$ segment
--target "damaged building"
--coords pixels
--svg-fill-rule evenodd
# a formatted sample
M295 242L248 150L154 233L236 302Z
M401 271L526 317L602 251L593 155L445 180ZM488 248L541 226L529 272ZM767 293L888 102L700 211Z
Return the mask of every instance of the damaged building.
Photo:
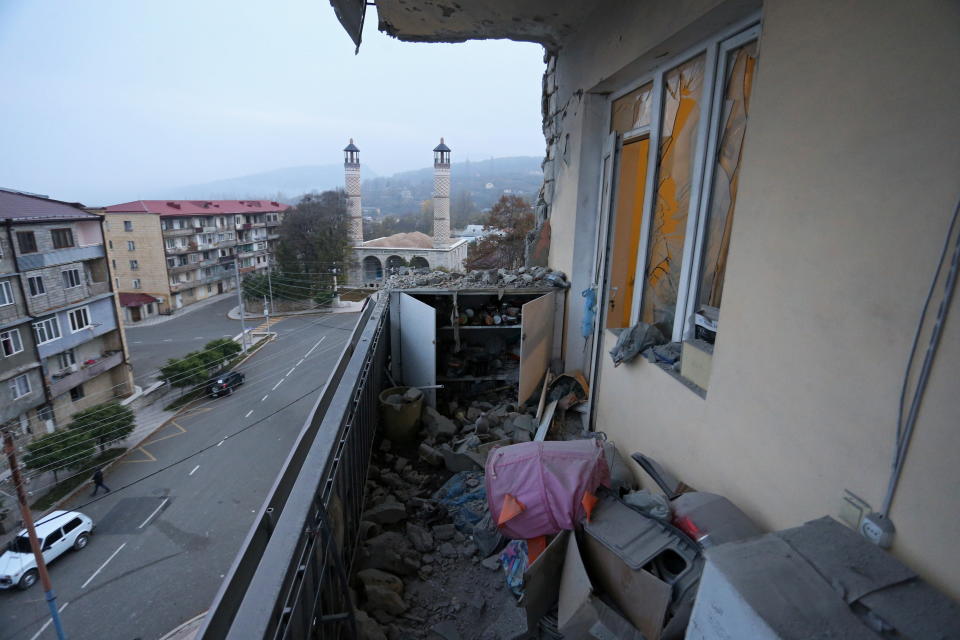
M527 269L387 276L384 290L368 302L334 372L204 623L200 637L662 638L960 637L960 560L951 538L960 512L955 437L960 411L955 395L960 345L953 294L960 260L960 146L960 7L954 3L848 3L736 0L602 2L378 0L374 3L334 0L335 12L358 47L365 17L390 36L415 43L504 38L541 43L546 51L542 102L546 157Z

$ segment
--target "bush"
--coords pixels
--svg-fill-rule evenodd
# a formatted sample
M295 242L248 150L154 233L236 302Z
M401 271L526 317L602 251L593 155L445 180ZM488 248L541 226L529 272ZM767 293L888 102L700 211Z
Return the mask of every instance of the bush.
M27 445L27 453L24 457L24 463L27 468L37 471L49 469L53 471L55 481L58 481L57 471L65 467L70 468L80 468L91 458L95 455L94 439L78 430L64 429L40 437Z
M101 451L105 450L107 444L124 438L135 429L135 418L133 410L116 402L109 402L94 406L72 415L72 421L68 428L83 433L87 437L97 442Z

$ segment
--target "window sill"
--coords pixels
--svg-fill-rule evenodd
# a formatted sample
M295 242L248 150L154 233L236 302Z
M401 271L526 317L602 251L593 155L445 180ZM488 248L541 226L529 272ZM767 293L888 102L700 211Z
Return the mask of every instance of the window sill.
M678 381L685 387L694 393L702 399L706 400L707 391L681 375L679 372L674 370L674 366L666 363L651 363L656 367L664 371L670 376Z

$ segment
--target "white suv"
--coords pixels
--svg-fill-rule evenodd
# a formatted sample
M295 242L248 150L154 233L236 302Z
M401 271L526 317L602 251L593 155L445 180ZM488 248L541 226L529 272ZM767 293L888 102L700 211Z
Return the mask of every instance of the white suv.
M71 548L79 550L86 546L94 525L90 518L78 512L54 511L38 521L36 531L41 547L44 561L48 564ZM30 588L38 579L37 565L31 547L27 531L23 529L8 545L7 549L0 557L0 589L7 589L16 586L22 590Z

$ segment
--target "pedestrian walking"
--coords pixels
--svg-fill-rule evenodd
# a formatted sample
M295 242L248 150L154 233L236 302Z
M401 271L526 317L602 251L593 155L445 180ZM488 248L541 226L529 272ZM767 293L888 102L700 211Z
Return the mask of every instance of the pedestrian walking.
M111 491L103 482L103 476L102 469L98 468L93 476L93 480L95 484L94 491L91 495L93 496L97 495L98 489L103 488L107 492Z

